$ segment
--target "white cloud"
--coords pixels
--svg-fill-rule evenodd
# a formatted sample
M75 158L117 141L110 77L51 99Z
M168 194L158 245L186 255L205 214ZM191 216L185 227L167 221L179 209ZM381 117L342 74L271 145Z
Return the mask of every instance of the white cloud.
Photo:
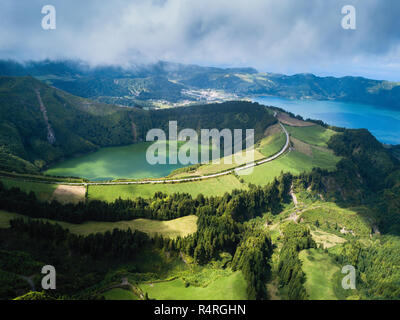
M398 12L400 5L396 0L376 1L372 0L334 1L306 0L170 0L160 1L138 0L119 0L107 1L91 0L82 1L70 0L52 0L57 10L57 31L45 31L40 28L41 7L48 3L41 0L2 0L2 10L0 14L0 58L32 59L55 58L78 58L95 64L100 63L126 64L162 60L209 65L253 66L261 70L276 72L326 72L341 74L368 71L371 64L379 65L388 77L399 71L400 56L393 54L400 43ZM341 29L341 7L346 4L353 4L357 10L357 30L351 31ZM354 64L355 58L361 59L364 63Z

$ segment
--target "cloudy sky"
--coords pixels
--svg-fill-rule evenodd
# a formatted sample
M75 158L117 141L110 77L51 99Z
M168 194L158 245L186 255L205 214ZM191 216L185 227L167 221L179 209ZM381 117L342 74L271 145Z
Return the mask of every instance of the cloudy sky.
M360 75L376 79L400 80L400 1L394 0L199 0L0 0L0 57L19 60L58 59L80 59L95 64L118 64L143 63L161 60L177 62L229 67L236 66L252 66L263 72L274 72L290 74L311 72L320 75ZM41 12L43 6L51 4L56 8L56 30L43 30L41 24L44 16ZM344 15L340 12L345 5L353 5L356 9L356 30L346 30L342 28L341 21Z

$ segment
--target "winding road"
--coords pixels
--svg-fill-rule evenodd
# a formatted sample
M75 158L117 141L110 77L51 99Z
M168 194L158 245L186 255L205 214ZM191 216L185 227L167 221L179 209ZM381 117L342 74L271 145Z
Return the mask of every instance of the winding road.
M77 183L66 183L69 185L113 185L146 184L154 184L171 183L188 182L209 179L223 176L227 175L252 168L272 161L279 157L289 149L290 138L289 134L284 126L279 122L281 127L285 133L286 137L286 143L280 151L274 155L268 158L239 167L222 172L214 174L203 176L197 177L176 179L162 180L150 180L118 182L99 182Z
M286 135L286 143L280 151L274 155L268 158L229 170L214 174L196 177L188 178L173 179L159 180L149 180L133 181L97 182L75 183L61 182L57 184L76 186L101 185L130 185L153 184L178 183L181 182L189 182L215 178L235 173L255 167L272 161L279 157L289 149L290 138L289 134L284 126L279 121L279 124ZM52 182L38 181L37 180L34 182L52 183L56 182ZM274 116L276 117L277 113L275 111Z

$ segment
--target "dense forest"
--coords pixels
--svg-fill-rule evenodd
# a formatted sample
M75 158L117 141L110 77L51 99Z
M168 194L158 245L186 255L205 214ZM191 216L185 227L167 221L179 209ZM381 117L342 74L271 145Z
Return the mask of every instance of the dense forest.
M85 237L74 235L57 225L35 221L26 221L21 219L11 220L11 227L7 229L0 229L0 299L7 299L14 298L19 294L31 290L27 282L21 279L21 275L29 277L34 274L39 275L44 261L54 266L57 271L57 293L48 292L49 295L59 299L65 297L69 299L74 298L81 298L88 299L92 296L79 296L77 293L102 281L109 269L134 258L143 247L150 244L150 239L146 234L136 231L124 231L116 230L102 234L98 234ZM37 282L36 278L32 280Z
M309 229L303 225L291 223L283 229L283 244L279 256L279 263L278 268L280 283L281 286L286 286L288 291L287 297L292 300L303 300L307 298L307 293L304 287L305 275L302 269L302 264L298 256L299 251L315 247L317 246L311 236Z

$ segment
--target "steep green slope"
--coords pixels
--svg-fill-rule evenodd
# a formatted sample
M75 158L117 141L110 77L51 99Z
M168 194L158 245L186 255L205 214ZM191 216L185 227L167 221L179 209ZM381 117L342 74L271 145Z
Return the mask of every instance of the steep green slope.
M128 117L124 116L124 112L116 108L105 105L95 104L83 99L72 96L61 91L50 87L30 77L0 77L0 152L4 160L0 164L0 168L7 171L31 172L36 171L45 165L61 158L75 154L88 152L96 150L99 145L104 146L130 143L135 141L132 131L132 124ZM10 161L16 157L18 158L15 165Z
M317 146L326 147L329 140L336 132L330 129L325 128L321 126L317 125L305 127L286 126L287 131L294 137L306 143Z
M334 274L340 272L340 268L331 257L316 249L307 249L309 250L304 250L299 253L299 257L302 262L302 269L306 276L306 281L304 285L307 291L310 300L337 300L334 290Z

